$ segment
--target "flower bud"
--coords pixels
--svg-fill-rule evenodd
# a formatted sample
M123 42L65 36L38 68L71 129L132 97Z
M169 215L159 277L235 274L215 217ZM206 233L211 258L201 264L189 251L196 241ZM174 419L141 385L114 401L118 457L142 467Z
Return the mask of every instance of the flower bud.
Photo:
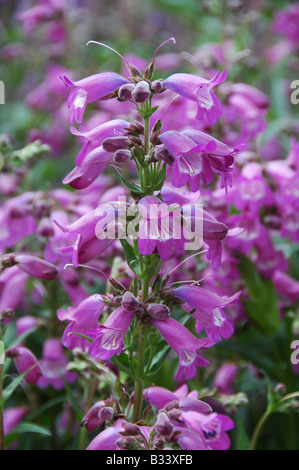
M147 307L147 313L153 318L157 320L162 320L166 319L170 317L170 312L169 308L165 305L161 304L152 304Z
M170 421L169 418L165 412L161 412L158 416L155 424L155 428L158 434L162 436L168 437L172 434L173 426Z
M124 431L120 433L124 436L136 436L140 435L140 429L138 425L125 422L124 423L122 426L124 430Z
M138 67L133 64L129 63L128 65L127 63L127 66L130 72L133 77L141 77L142 74Z
M44 237L50 237L54 235L53 223L49 218L45 217L40 222L37 229L38 234Z
M28 349L22 346L13 347L6 350L6 356L13 359L17 370L21 374L31 369L25 376L24 379L27 383L32 384L36 384L42 373L37 360L33 353Z
M153 76L155 68L154 62L153 62L149 64L146 68L143 75L144 77L145 78L151 80Z
M117 445L119 449L127 450L132 449L135 447L136 440L132 437L124 437L126 438L121 438L116 441L116 445Z
M130 127L130 131L133 133L143 135L144 133L144 128L143 124L137 121L133 122L135 123L131 123Z
M1 268L3 269L11 267L15 265L16 264L15 259L15 254L13 253L8 253L10 254L3 255L1 258Z
M120 149L127 149L129 145L129 140L127 137L123 136L117 136L113 137L110 137L106 139L102 142L102 147L105 151L110 152L115 152Z
M168 164L168 165L172 166L174 159L172 156L164 146L157 148L155 154L156 159L161 160Z
M109 407L104 407L102 408L101 408L98 414L99 418L104 421L108 421L112 420L115 415L115 411L113 408Z
M152 134L150 138L150 142L154 145L160 145L162 143L157 134Z
M85 426L88 431L93 431L95 430L103 424L104 424L103 420L99 418L99 413L105 404L105 402L103 401L99 401L92 406L83 418L81 422L81 426Z
M122 297L122 302L121 304L124 310L125 310L128 312L132 312L136 311L139 307L140 304L131 292L127 291L126 291Z
M133 91L135 87L134 84L130 83L129 83L121 86L118 91L118 96L120 100L131 100L132 98L132 91Z
M48 262L37 257L25 254L15 255L15 261L19 268L25 272L33 277L44 280L53 280L58 275L58 271L56 267L52 264Z
M146 102L151 93L149 83L143 80L139 82L138 82L134 89L132 93L132 98L133 98L135 102L140 103Z
M160 93L163 89L164 88L163 84L161 80L156 80L152 82L151 86L151 90L155 93Z
M129 162L132 156L130 150L120 149L114 153L114 157L113 158L115 163L124 164Z
M0 321L1 321L12 318L14 314L14 310L10 308L7 308L3 309L0 313Z

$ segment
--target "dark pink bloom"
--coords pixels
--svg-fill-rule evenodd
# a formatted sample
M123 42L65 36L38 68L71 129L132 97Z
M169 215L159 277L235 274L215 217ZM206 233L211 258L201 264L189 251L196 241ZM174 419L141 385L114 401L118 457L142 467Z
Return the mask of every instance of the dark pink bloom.
M13 407L5 409L3 413L3 415L4 435L9 434L13 429L15 427L21 422L23 418L28 412L28 408L24 406L19 406L21 407Z
M85 426L88 431L94 431L102 425L105 424L105 420L100 419L99 414L100 411L106 404L104 400L103 400L96 402L88 411L83 417L81 422L81 426Z
M227 394L233 394L233 386L238 372L238 368L237 364L229 363L224 363L218 370L213 381L213 386L217 388L218 391Z
M95 294L82 301L75 309L70 307L67 311L60 309L57 311L57 315L60 321L68 320L69 323L64 332L62 339L62 344L66 347L70 349L77 347L81 347L82 350L85 350L89 342L73 333L85 336L88 336L88 331L97 327L98 320L104 308L101 295Z
M229 417L213 413L206 415L191 411L183 412L180 419L192 430L202 437L203 441L208 449L221 450L227 450L230 446L230 440L226 432L234 428L234 422Z
M75 119L78 123L82 122L85 109L87 104L105 97L125 83L129 83L129 81L118 74L111 72L99 73L74 82L65 76L61 77L65 84L66 85L73 88L68 98L68 106L70 110L70 121L73 125Z
M171 293L188 304L188 306L196 309L193 315L196 319L199 325L204 328L209 338L216 342L220 341L222 336L227 340L233 333L233 328L223 312L223 308L230 304L238 301L241 291L230 297L221 297L203 288L196 286L181 286L171 291Z
M159 137L175 160L172 166L172 184L175 188L184 186L189 182L191 191L195 192L199 190L201 180L206 184L210 184L214 178L214 174L219 174L221 177L221 186L227 188L227 184L232 185L231 173L234 160L233 156L239 151L239 147L231 147L200 131L189 129L181 132L175 131L169 131L162 133Z
M184 377L187 381L195 376L197 367L206 367L209 363L209 361L201 356L198 351L202 348L207 348L213 345L215 343L206 339L208 338L203 338L199 339L193 336L191 332L178 322L171 318L163 320L154 320L154 324L164 339L178 355L180 360L178 370L174 379L178 380Z
M95 338L88 351L90 356L95 358L99 357L104 360L109 359L115 354L120 355L122 351L124 337L133 319L134 312L129 312L120 307L110 314L104 325L99 326L97 330L90 332Z
M20 374L21 374L31 369L25 376L24 379L27 383L32 384L36 384L42 374L41 368L38 364L38 361L34 354L28 349L22 346L17 346L19 347L15 347L9 348L6 352L7 356L13 358L16 368Z
M53 338L45 341L43 348L43 357L41 360L40 365L42 372L42 376L38 379L37 385L41 388L52 386L55 390L59 390L64 387L64 383L63 379L72 384L76 379L78 375L74 372L67 372L66 367L69 361L65 355L64 355L60 339Z
M52 280L56 278L58 274L57 268L52 264L46 261L34 256L26 254L16 254L14 259L18 267L23 271L30 275L39 279L46 280Z
M275 270L273 277L273 281L276 289L278 293L282 295L286 298L293 303L297 302L299 299L299 282L294 279L285 273L279 270Z
M186 98L196 102L198 107L196 117L198 119L202 119L206 116L209 124L213 126L222 115L222 108L219 100L211 90L215 86L225 81L227 76L225 70L221 75L219 71L210 81L195 75L182 73L178 73L170 76L163 81L164 87Z
M105 139L115 136L120 136L124 134L126 128L128 128L130 124L127 121L119 119L115 119L101 124L89 131L79 131L73 127L71 127L71 132L75 135L83 138L87 140L87 141L80 152L77 158L76 163L78 165L86 158L89 153L97 147L100 147Z

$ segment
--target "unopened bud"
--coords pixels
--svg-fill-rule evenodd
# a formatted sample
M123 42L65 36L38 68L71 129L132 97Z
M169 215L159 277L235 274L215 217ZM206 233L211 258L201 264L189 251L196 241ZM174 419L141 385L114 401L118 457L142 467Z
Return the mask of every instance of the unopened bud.
M120 149L127 149L129 146L129 140L127 137L123 136L114 136L116 137L111 137L106 139L102 142L102 146L105 151L110 152L115 152Z
M130 437L121 438L116 441L116 444L120 450L121 449L126 450L133 449L135 446L136 441L135 438L128 436Z
M19 268L31 276L39 279L46 280L51 280L55 279L58 274L57 268L52 264L48 262L37 257L25 254L15 255L15 260Z
M164 88L163 84L161 80L156 80L152 82L151 86L151 90L155 93L160 93L163 89Z
M147 313L153 318L157 320L162 320L166 319L170 317L170 312L169 308L165 305L161 304L152 304L147 307Z
M155 156L158 160L161 160L171 166L174 162L174 158L172 156L164 146L161 147L156 149Z
M134 91L132 93L132 98L133 98L135 102L141 103L147 101L151 93L149 83L143 80L136 84Z
M130 131L132 131L134 133L142 135L144 134L144 128L143 124L137 121L136 121L130 125Z
M138 67L133 64L129 63L131 64L127 64L127 66L130 72L133 77L141 77L142 73L139 69Z
M132 312L136 311L139 307L140 303L138 301L132 293L128 291L126 291L123 296L122 298L122 302L121 304L124 310L125 310L128 312Z
M143 75L144 78L151 80L153 76L155 68L154 64L153 62L149 64L146 68Z
M115 163L123 164L128 163L131 159L132 155L130 151L131 150L127 150L121 149L115 152L114 155L113 159Z
M122 426L124 429L123 433L122 431L121 434L124 436L136 436L140 435L140 429L138 425L125 422Z
M154 145L160 145L162 143L157 134L152 134L150 138L150 142Z
M104 421L108 421L112 420L115 415L115 411L113 408L109 407L104 407L102 408L101 408L98 414L99 418Z
M130 83L123 85L119 88L118 93L118 95L119 99L124 100L131 100L132 98L132 91L133 91L135 87L134 84Z
M13 317L14 313L14 310L10 308L7 308L3 309L0 313L0 321L2 321L6 319L8 319L12 317Z
M40 222L37 229L38 234L44 237L50 237L54 235L53 223L52 222L49 218L45 217Z
M172 434L173 426L170 421L168 416L165 412L161 412L158 416L157 420L155 424L155 428L158 434L166 437L171 435Z

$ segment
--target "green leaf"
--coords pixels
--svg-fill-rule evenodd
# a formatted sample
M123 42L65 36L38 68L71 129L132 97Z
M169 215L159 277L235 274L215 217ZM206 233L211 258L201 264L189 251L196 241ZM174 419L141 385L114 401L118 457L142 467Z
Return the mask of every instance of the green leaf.
M151 366L147 375L147 378L156 374L157 374L165 360L165 359L169 352L171 348L163 341L164 342L161 342L160 350L159 351L155 353L154 360Z
M20 375L19 375L4 389L3 394L3 400L4 402L8 400L11 396L15 390L19 385L22 381L25 376L35 367L36 367L36 364L35 364L26 371Z
M133 270L136 275L140 276L141 272L140 265L138 258L137 258L133 247L124 239L120 239L123 249L125 253L126 259L130 268Z
M124 185L130 189L130 191L134 193L139 194L139 195L143 193L141 188L135 184L130 182L124 178L120 176L119 176Z
M162 261L161 259L157 258L158 259L154 259L150 264L142 273L140 277L141 280L145 280L149 281L150 280L154 277L160 272Z
M280 325L279 313L277 295L273 283L267 279L263 279L256 268L254 263L249 259L241 256L241 261L239 264L239 270L246 284L247 289L250 296L250 300L246 299L242 300L245 309L249 317L262 332L267 335L273 335L278 329Z
M130 377L134 378L133 371L132 365L134 365L134 369L137 366L133 364L136 362L135 360L131 361L129 356L125 353L123 353L118 356L114 356L111 358L111 362L115 365L121 370L128 373Z
M249 450L250 446L250 441L247 434L241 415L239 411L237 410L235 414L235 419L237 436L236 441L236 450Z
M39 425L32 423L23 422L13 428L12 432L7 435L13 434L28 433L37 433L41 435L47 436L51 436L51 432L49 431L45 428Z

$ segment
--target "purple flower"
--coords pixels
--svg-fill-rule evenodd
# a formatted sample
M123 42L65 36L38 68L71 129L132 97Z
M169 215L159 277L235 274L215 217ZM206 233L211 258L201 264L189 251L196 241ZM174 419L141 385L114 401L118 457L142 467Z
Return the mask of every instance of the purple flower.
M69 349L72 349L79 346L83 351L87 348L88 341L72 333L76 333L80 335L87 336L89 330L97 327L98 320L104 308L101 295L95 294L82 301L75 309L71 308L66 311L61 309L57 310L57 315L60 321L68 320L69 323L64 332L62 339L62 344Z
M235 381L238 371L238 365L231 363L224 363L218 370L213 381L213 386L216 387L219 392L227 394L233 394L233 385Z
M227 450L230 446L230 440L226 432L234 428L234 422L229 417L213 413L206 415L191 411L183 412L180 418L188 427L202 437L202 439L208 449L221 450ZM178 441L180 443L179 438Z
M16 347L12 347L6 350L7 357L13 358L16 368L20 374L21 374L29 370L25 376L24 379L27 383L32 384L36 384L42 374L41 368L38 364L38 361L34 354L28 349L22 346L18 346Z
M57 268L52 264L35 256L30 255L26 254L16 254L14 257L14 261L21 270L34 277L39 279L46 280L52 280L56 278L58 274Z
M180 240L181 234L181 213L176 211L171 213L168 210L168 206L160 201L157 197L151 196L146 196L139 200L138 206L142 215L142 219L140 222L138 237L138 249L142 255L148 255L157 250L161 259L167 259L174 254L175 250L179 248L184 242Z
M84 145L77 158L76 163L78 166L88 156L90 152L96 148L101 146L104 140L110 137L119 136L123 135L125 129L129 127L129 123L127 121L120 119L115 119L110 121L103 123L89 131L83 132L84 131L79 131L75 128L71 127L72 134L83 138L87 140L86 144Z
M195 75L182 73L178 73L170 76L163 81L164 87L186 98L196 102L198 107L197 110L196 119L202 119L206 116L209 124L213 126L222 115L222 108L219 100L211 90L212 88L226 80L227 75L225 71L221 73L218 71L214 77L210 80L205 79Z
M82 122L85 109L87 104L105 97L117 89L122 85L129 82L128 80L120 76L119 74L111 72L99 73L77 81L72 81L65 76L61 77L65 84L69 87L73 87L73 88L68 98L68 106L70 110L70 121L73 125L75 119L78 123Z
M154 320L154 324L164 339L179 356L179 367L174 380L179 380L185 376L185 379L188 380L194 377L196 373L196 367L206 367L210 362L199 355L198 349L203 348L207 348L213 345L215 343L204 338L199 339L192 335L185 327L175 320L171 318L163 320Z
M117 420L112 427L105 430L98 434L89 445L86 450L119 450L117 443L121 436L120 432L124 432L124 428L122 426L122 420Z
M106 238L100 239L96 236L98 232L97 225L103 218L107 224L110 220L114 221L115 213L111 205L107 205L104 205L103 210L94 210L87 213L72 224L66 225L62 225L56 220L54 220L55 224L65 233L67 233L76 237L74 244L70 246L60 248L58 251L64 254L70 254L72 257L72 262L75 267L77 267L79 263L85 263L95 258L111 244L113 240Z
M106 422L99 418L99 413L100 411L106 404L104 400L100 401L96 402L88 411L82 419L81 424L81 426L85 426L88 431L94 431Z
M133 319L134 312L129 312L120 307L119 307L110 314L104 325L99 326L98 329L88 332L95 337L95 339L89 348L89 356L97 358L99 357L104 360L109 359L115 354L120 355L122 351L124 337Z
M23 406L18 406L20 407L13 407L5 409L3 413L3 415L4 435L9 434L13 429L15 427L21 422L26 413L28 413L29 409L27 407Z
M59 390L64 387L64 383L63 378L69 383L73 383L77 378L77 374L73 372L67 372L66 367L68 363L68 359L63 353L60 339L53 338L45 341L43 348L43 357L40 363L42 374L37 383L40 388L45 388L51 385L55 390Z
M219 174L221 177L221 187L227 188L227 184L232 185L231 173L234 160L233 156L239 151L239 147L231 147L200 131L188 129L181 132L175 131L169 131L162 133L159 137L175 160L172 166L172 185L175 187L183 187L189 182L191 191L195 192L199 190L201 179L206 184L210 184L214 178L214 174Z
M222 336L227 340L233 333L233 328L227 319L222 309L228 305L237 301L238 301L241 291L230 297L221 297L203 288L195 286L181 286L171 291L171 293L181 300L187 303L190 309L191 306L197 310L193 314L200 326L204 328L209 338L216 342L220 341Z

